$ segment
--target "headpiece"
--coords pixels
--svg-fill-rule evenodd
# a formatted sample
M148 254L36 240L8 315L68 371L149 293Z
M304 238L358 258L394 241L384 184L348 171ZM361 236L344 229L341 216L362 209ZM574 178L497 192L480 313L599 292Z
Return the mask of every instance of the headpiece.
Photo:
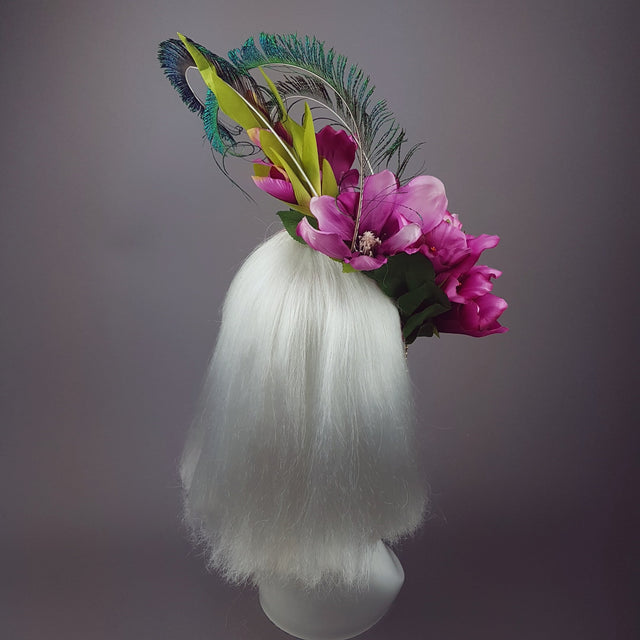
M372 101L373 89L368 75L313 37L260 34L259 47L252 38L223 58L180 34L180 39L170 39L160 44L159 59L166 75L187 106L202 118L206 136L213 150L222 156L221 169L229 156L253 159L253 183L288 206L278 213L286 230L296 240L342 263L344 272L359 271L376 281L381 290L395 302L400 316L405 344L443 331L480 337L507 330L497 321L508 304L491 292L498 270L477 264L483 250L497 246L499 236L466 234L456 213L450 213L443 183L437 177L422 175L406 179L404 175L418 144L403 152L407 137L390 112L385 101ZM187 81L186 69L196 66L208 88L205 100L199 100ZM322 119L331 121L316 132L316 125ZM301 119L293 115L301 110Z

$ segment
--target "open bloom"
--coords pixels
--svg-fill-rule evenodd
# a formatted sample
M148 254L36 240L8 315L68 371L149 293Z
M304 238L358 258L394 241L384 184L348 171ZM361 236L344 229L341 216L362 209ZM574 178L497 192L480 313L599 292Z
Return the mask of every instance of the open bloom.
M336 130L328 124L316 134L316 141L318 153L318 158L322 182L322 174L323 160L327 161L332 170L338 187L343 183L352 184L357 181L357 171L351 169L355 159L357 145L353 137L342 130ZM278 166L272 162L256 162L254 166L256 174L252 178L255 184L262 190L280 200L292 205L301 204L296 197L291 180L284 168ZM256 145L260 146L260 129L253 129L248 131L249 137ZM291 144L291 139L288 133L283 129L279 129L278 133L286 143Z
M314 228L306 217L297 226L297 234L311 247L335 259L344 261L357 270L367 271L377 269L385 263L388 257L404 251L415 252L412 248L422 233L421 226L402 215L408 203L415 206L416 194L421 188L419 184L414 189L400 188L394 174L388 170L365 178L362 194L353 189L346 189L336 198L325 196L313 198L310 203L310 209L318 224L318 229ZM362 201L361 215L357 231L355 227L361 197Z

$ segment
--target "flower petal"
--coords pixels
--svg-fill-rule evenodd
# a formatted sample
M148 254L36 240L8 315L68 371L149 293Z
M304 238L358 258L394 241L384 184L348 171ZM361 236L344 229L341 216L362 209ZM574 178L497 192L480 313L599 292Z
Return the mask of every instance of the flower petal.
M352 255L349 249L337 234L328 232L324 232L313 228L306 217L301 220L296 229L297 235L303 239L310 247L332 258L343 260Z
M278 179L270 177L252 176L252 178L257 187L276 198L290 204L297 204L297 202L292 184L286 180Z
M419 239L422 234L420 226L412 223L403 227L397 232L382 242L379 248L379 252L388 256L405 251Z
M507 301L493 294L488 294L475 299L480 311L481 319L480 329L484 329L493 325L501 315L508 307ZM507 330L503 326L502 330Z
M359 199L359 193L356 191L343 191L338 195L336 207L338 207L339 211L355 220L356 213Z
M467 300L458 294L458 288L462 282L453 274L449 273L444 278L441 273L437 275L435 281L452 303L465 303Z
M477 237L466 234L468 250L464 252L461 252L452 258L459 260L445 271L437 272L436 282L440 285L446 280L463 280L465 275L471 270L484 250L495 247L499 242L499 236L482 235ZM449 299L455 301L454 297Z
M500 238L496 235L491 235L483 234L477 237L467 234L467 242L473 256L475 256L473 262L474 264L484 250L496 247L499 243Z
M341 179L337 180L340 191L343 192L347 190L354 189L358 186L359 182L359 171L356 169L351 169L343 175Z
M253 127L246 130L247 135L253 144L260 147L260 134L261 128L257 127Z
M476 337L482 337L496 333L503 333L507 331L506 327L500 325L497 319L508 306L506 301L492 294L488 294L465 304L454 303L449 311L435 318L435 323L439 332L464 334Z
M382 255L372 257L364 255L357 255L346 261L353 268L360 271L369 271L377 269L387 262L387 257Z
M311 212L316 218L321 231L337 234L343 240L351 241L354 230L354 220L348 215L340 211L336 199L330 196L313 197L310 202L310 208Z
M455 265L463 260L471 251L468 247L466 235L447 215L444 220L429 232L424 235L421 248L425 254L432 260L436 273L444 270L445 266Z
M319 156L326 159L330 164L338 183L339 183L344 174L350 170L355 160L356 148L355 140L343 130L336 130L328 124L316 134L317 147Z
M491 294L488 294L459 307L459 318L460 324L466 334L479 337L493 333L502 333L507 329L498 324L497 319L507 307L506 303L503 299Z
M398 188L397 177L390 171L386 170L370 176L364 179L362 213L359 228L360 233L369 230L375 232L377 236L393 212Z
M418 176L405 185L399 188L396 203L399 213L409 221L420 224L424 234L428 232L440 223L447 213L447 199L444 185L439 179L432 176Z
M484 266L475 265L463 278L462 283L457 292L459 296L465 299L474 299L483 296L492 290L493 286L491 279L501 276L500 271Z

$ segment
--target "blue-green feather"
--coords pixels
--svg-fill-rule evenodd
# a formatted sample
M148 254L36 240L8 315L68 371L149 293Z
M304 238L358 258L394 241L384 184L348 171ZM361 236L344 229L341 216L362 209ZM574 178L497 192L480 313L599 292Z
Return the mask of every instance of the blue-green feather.
M301 38L294 34L269 34L262 33L259 38L261 53L257 48L253 39L249 39L243 47L230 51L229 56L238 69L248 72L258 66L279 65L289 65L297 68L291 72L296 74L294 78L287 76L284 82L276 84L284 98L309 91L310 97L323 98L314 93L318 82L311 82L305 72L319 76L335 91L335 104L328 104L343 114L353 117L353 128L357 130L364 153L376 160L374 164L379 164L397 154L406 140L404 131L395 121L385 101L380 101L371 108L370 103L374 90L369 77L355 65L348 65L346 57L335 53L333 49L326 51L324 43L308 36Z
M160 44L158 52L158 58L164 73L187 107L192 111L202 116L204 110L204 106L193 92L186 79L186 73L188 68L193 66L193 60L181 41L174 39L169 39Z
M234 146L235 142L233 135L223 124L219 122L218 115L219 107L217 99L214 93L208 89L205 105L202 116L205 134L213 149L221 154L225 154L228 150Z
M246 144L237 142L236 137L240 135L241 130L232 131L219 120L219 106L214 93L208 89L204 105L192 90L187 81L186 74L188 69L195 66L194 62L183 43L176 39L169 39L160 44L158 58L165 74L187 107L202 118L206 137L214 150L222 154L247 155ZM222 79L244 95L256 96L265 110L270 106L264 102L263 94L254 79L246 72L238 70L233 64L191 40L208 61L215 65L217 72Z
M272 34L260 33L257 46L254 38L248 38L242 46L228 52L229 62L194 42L198 48L215 66L220 77L257 105L275 120L279 118L273 97L254 81L250 72L258 67L286 65L283 78L275 83L283 98L302 95L327 105L343 116L352 132L356 133L362 150L374 168L397 157L399 171L405 168L407 157L403 158L401 152L406 139L404 130L398 125L383 99L370 106L374 88L369 77L355 65L348 65L347 57L335 53L334 49L325 50L325 44L314 37L299 37L295 34ZM165 73L187 106L203 118L205 133L213 148L223 154L246 155L246 150L236 149L236 134L219 121L217 101L212 93L208 92L205 106L200 103L186 82L186 69L194 64L181 41L169 40L161 44L159 57ZM329 86L333 95L326 90Z

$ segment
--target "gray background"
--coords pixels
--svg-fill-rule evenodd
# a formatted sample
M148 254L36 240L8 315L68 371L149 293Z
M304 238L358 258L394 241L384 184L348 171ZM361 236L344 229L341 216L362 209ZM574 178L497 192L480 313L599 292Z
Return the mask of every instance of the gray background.
M637 338L637 117L638 13L634 2L390 1L283 0L88 2L64 1L3 3L0 32L2 51L2 303L2 361L0 637L10 639L274 639L286 637L262 616L254 591L229 587L207 572L181 525L176 465L219 323L219 308L234 271L255 245L275 229L276 202L254 190L256 204L247 201L216 169L195 116L185 109L155 62L157 43L180 30L221 55L258 31L314 33L367 70L414 142L424 140L425 170L446 182L451 209L460 214L469 233L498 233L503 240L486 261L505 272L495 288L511 305L503 317L511 332L480 340L451 335L417 342L408 354L420 416L420 445L434 498L433 519L397 549L406 571L406 584L388 617L362 638L630 639L635 616L629 580L638 558L632 556L635 456ZM243 165L234 174L248 184Z

